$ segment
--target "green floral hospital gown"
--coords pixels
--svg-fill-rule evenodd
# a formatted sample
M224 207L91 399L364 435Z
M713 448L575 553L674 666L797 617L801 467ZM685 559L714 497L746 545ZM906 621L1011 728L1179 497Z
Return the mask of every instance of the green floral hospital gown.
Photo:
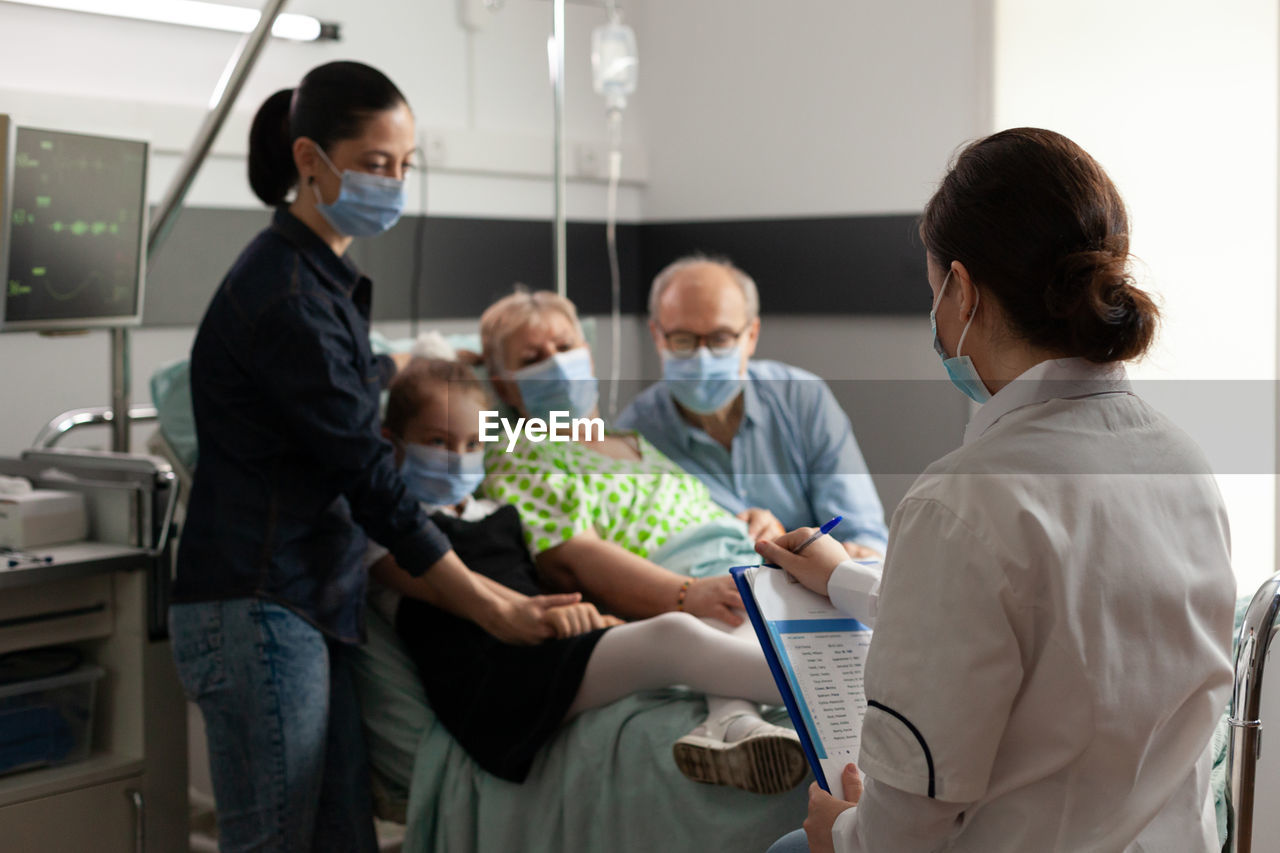
M574 442L532 442L522 435L509 454L503 446L490 450L486 457L487 476L482 488L484 496L518 506L526 540L533 557L588 530L646 559L675 533L731 515L712 501L707 486L660 453L638 433L624 433L638 441L641 460L615 460Z

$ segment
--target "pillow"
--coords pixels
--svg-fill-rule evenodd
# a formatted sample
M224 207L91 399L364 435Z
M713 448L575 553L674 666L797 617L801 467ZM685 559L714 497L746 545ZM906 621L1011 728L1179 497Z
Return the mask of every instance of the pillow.
M150 387L153 404L156 408L160 430L180 462L190 470L194 470L198 454L197 440L191 395L189 359L181 359L163 365L151 375ZM375 331L369 337L374 354L412 351L419 341L440 338L452 349L467 349L480 352L479 333L466 333L441 336L435 332L424 333L417 338L390 339Z

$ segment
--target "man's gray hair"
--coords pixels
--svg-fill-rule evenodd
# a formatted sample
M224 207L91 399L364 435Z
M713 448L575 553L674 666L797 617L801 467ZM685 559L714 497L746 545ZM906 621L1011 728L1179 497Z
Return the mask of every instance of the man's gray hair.
M759 314L759 299L757 286L752 278L726 258L698 253L682 257L671 263L654 278L649 296L648 308L650 320L657 323L658 309L663 293L679 273L691 267L703 264L712 264L720 266L728 271L741 290L745 303L748 322L755 320Z

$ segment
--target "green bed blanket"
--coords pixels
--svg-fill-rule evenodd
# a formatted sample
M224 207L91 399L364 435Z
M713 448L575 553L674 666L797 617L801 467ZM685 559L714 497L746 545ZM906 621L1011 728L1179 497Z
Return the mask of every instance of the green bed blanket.
M408 791L406 853L465 851L619 851L761 851L803 822L806 812L807 784L784 794L768 796L694 783L678 772L671 755L671 743L700 723L706 711L703 696L679 689L640 693L580 716L564 727L537 758L527 782L517 785L494 777L478 767L432 715L414 667L389 624L371 610L367 612L369 640L358 657L357 679L364 711L371 763L383 780ZM705 575L752 558L737 521L676 537L654 556L681 574ZM770 720L789 726L784 710L769 713Z

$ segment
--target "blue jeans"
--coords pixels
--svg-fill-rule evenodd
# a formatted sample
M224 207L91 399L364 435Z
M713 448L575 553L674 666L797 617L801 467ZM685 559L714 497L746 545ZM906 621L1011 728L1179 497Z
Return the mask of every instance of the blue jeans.
M359 708L347 658L352 649L326 639L320 631L287 608L254 597L172 605L169 616L174 658L185 693L200 707L206 726L211 772L217 804L220 848L224 853L336 851L359 853L377 850L372 821L372 800Z
M802 828L791 832L779 839L768 849L767 853L810 853L806 834Z

